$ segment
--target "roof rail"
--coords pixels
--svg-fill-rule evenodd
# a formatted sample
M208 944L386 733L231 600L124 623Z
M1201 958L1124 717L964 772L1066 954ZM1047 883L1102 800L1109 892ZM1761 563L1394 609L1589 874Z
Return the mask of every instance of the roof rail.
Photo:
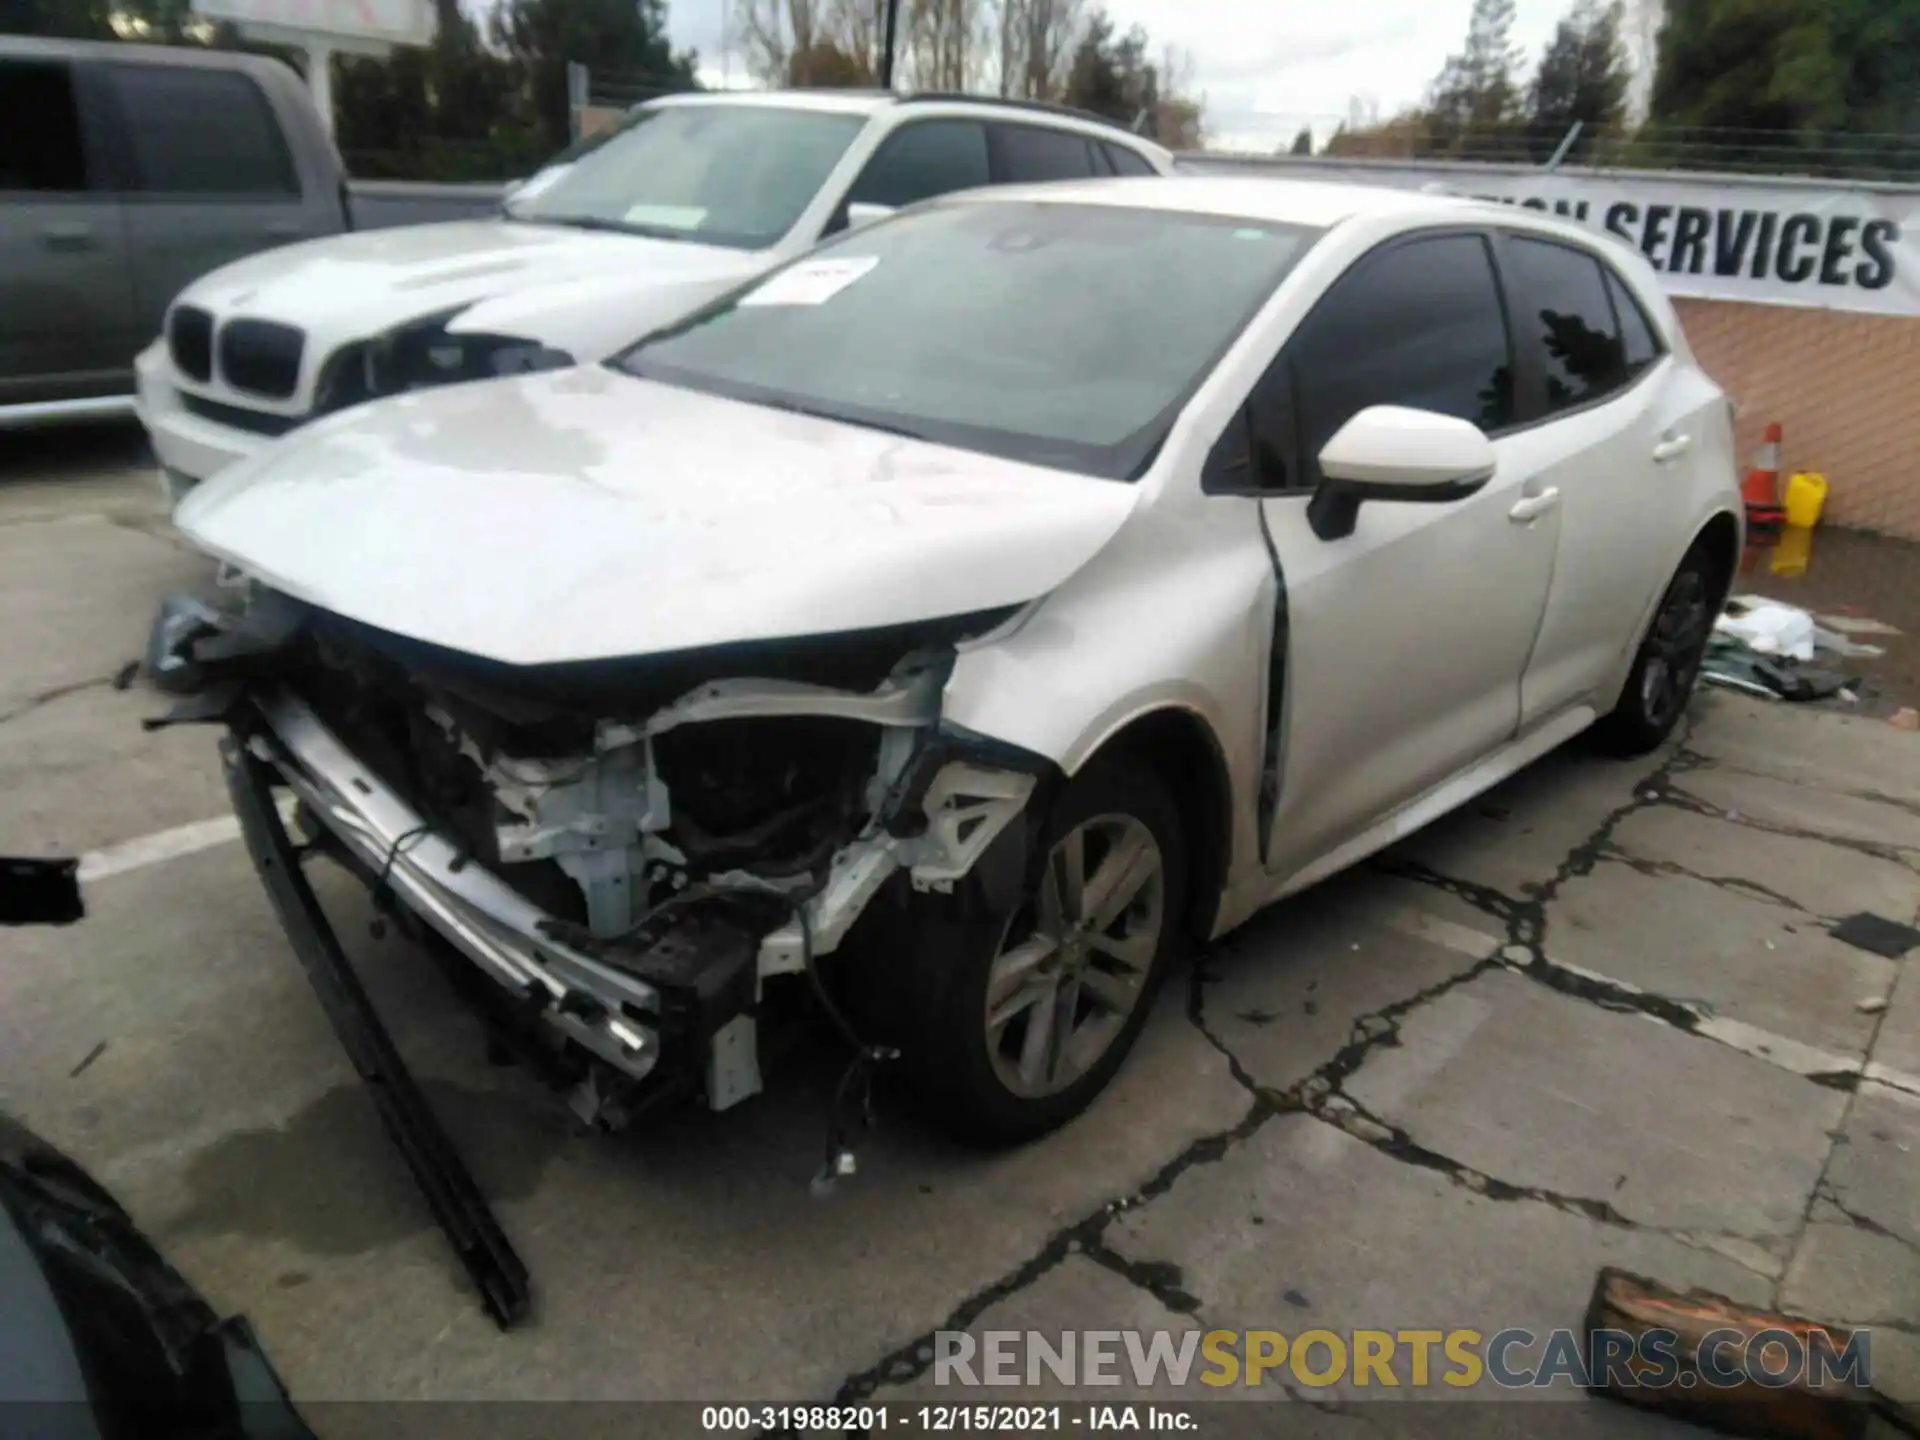
M900 95L898 103L935 102L962 102L1076 119L1112 130L1124 135L1132 135L1128 128L1109 117L1074 107L1036 100L942 91L924 91Z

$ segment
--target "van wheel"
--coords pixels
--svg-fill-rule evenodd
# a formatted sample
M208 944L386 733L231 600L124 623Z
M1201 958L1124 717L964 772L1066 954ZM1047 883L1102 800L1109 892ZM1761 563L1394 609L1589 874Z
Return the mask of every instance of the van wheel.
M1696 685L1715 617L1713 603L1721 585L1715 561L1703 545L1696 543L1683 559L1662 600L1634 662L1616 707L1595 726L1595 738L1605 751L1623 758L1646 754L1666 740L1684 713Z
M1186 896L1184 847L1178 811L1155 773L1117 757L1094 762L1062 790L1043 831L1044 857L1011 914L984 920L965 918L951 896L915 897L902 949L911 956L891 996L904 1064L933 1124L963 1139L1008 1144L1049 1132L1085 1109L1108 1083L1134 1043L1178 943Z

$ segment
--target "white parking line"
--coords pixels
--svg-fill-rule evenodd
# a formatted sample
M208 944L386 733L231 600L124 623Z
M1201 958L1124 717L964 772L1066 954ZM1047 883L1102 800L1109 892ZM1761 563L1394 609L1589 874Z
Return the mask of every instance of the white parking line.
M88 852L79 859L78 880L84 885L218 847L240 838L238 819L230 815L181 825ZM280 806L283 819L291 823L294 800L283 795Z
M1854 1076L1910 1097L1920 1097L1920 1077L1879 1063L1826 1051L1729 1017L1719 1016L1698 1005L1681 1005L1698 1017L1691 1033L1797 1075L1831 1077ZM1497 958L1504 967L1518 971L1525 966L1507 958L1503 937L1431 916L1413 906L1389 906L1380 916L1389 927L1478 960ZM1557 970L1611 987L1628 995L1647 995L1642 987L1547 956L1547 963ZM1646 1017L1658 1023L1667 1023L1654 1016Z
M227 816L186 824L90 852L81 858L78 875L83 885L206 850L236 840L240 834L237 818Z

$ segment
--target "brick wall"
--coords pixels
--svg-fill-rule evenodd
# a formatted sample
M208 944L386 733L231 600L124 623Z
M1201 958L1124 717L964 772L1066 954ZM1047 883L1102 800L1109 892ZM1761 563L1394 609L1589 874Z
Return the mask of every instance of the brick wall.
M580 107L578 114L578 129L581 137L587 137L615 129L626 113L623 108L612 106L588 106Z
M1743 471L1769 420L1783 424L1782 479L1796 470L1822 471L1831 487L1822 522L1920 540L1920 320L1715 301L1674 299L1686 334L1702 365L1741 406L1738 434Z

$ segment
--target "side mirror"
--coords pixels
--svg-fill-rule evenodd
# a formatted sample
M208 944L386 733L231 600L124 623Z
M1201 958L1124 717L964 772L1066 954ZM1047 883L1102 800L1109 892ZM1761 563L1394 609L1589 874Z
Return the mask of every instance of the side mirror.
M1488 437L1468 421L1428 411L1396 406L1373 406L1354 415L1327 443L1317 458L1324 478L1308 507L1308 520L1321 540L1341 539L1353 532L1361 502L1450 503L1472 495L1488 483L1498 458Z
M847 229L852 230L885 218L895 213L895 207L867 202L850 202L847 206Z

